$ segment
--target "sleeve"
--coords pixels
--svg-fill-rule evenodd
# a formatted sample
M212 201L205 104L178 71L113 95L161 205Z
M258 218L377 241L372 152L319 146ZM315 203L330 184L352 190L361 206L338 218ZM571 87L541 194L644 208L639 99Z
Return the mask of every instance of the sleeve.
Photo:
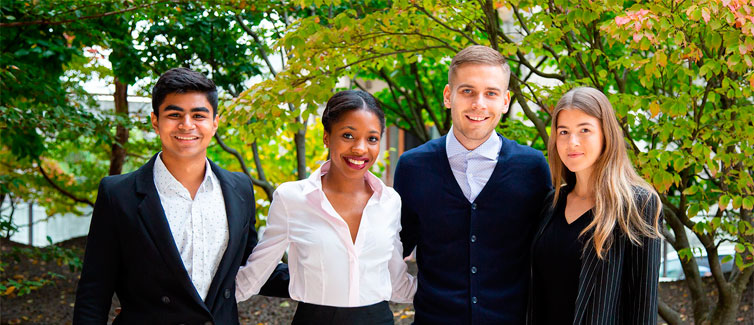
M243 301L255 294L259 293L262 287L276 268L281 271L278 265L280 260L288 246L289 242L288 235L288 216L284 201L277 191L273 194L273 199L269 211L267 222L267 227L261 240L247 260L245 265L241 267L236 277L236 290L235 295L238 302Z
M393 251L391 258L388 262L388 269L390 276L392 288L391 301L401 303L412 303L414 295L417 289L417 283L415 277L408 273L408 268L406 263L403 258L403 245L401 242L400 236L394 236ZM401 231L401 227L400 218L396 217L395 220L394 227L397 234Z
M106 324L116 283L119 276L120 249L118 240L117 227L115 223L115 213L113 212L106 184L105 178L100 183L90 225L82 270L76 293L73 320L73 324Z
M642 245L638 246L626 238L626 262L625 277L628 281L623 289L626 295L624 300L628 305L624 306L622 318L627 324L656 324L658 311L658 291L661 238L642 237ZM641 210L645 220L653 224L653 214L659 202L656 195L649 195L649 201Z
M405 170L406 168L405 158L401 157L396 167L393 188L400 196L403 203L401 207L401 223L400 240L402 243L402 253L403 257L410 255L418 243L419 237L419 221L417 213L413 210L410 203L406 205L406 202L411 202L407 195L410 190L407 188L410 183L410 173Z

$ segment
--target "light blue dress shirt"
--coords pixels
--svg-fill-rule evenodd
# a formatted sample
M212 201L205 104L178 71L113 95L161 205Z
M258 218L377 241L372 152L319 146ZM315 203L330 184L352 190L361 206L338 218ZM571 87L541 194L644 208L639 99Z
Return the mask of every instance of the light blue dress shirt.
M453 132L452 126L446 137L446 151L450 166L455 178L465 197L471 202L473 202L487 183L497 163L497 158L502 146L502 142L495 132L483 143L478 147L473 150L468 150L458 141Z

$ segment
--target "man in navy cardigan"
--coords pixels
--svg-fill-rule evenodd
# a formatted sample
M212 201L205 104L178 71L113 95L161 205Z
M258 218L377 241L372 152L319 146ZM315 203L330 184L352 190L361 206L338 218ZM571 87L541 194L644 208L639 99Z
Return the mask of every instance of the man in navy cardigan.
M415 324L524 324L529 280L529 244L543 200L551 187L549 169L541 152L502 137L494 131L511 102L507 88L511 70L499 52L484 46L471 46L458 53L452 60L444 93L444 105L451 110L453 126L446 136L428 142L403 154L396 168L394 186L403 199L401 236L405 255L410 254L415 246L418 268L418 290L414 298Z

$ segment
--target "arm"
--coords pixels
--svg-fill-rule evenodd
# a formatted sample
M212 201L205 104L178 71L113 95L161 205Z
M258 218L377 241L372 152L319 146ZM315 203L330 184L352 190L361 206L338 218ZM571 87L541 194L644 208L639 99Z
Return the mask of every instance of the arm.
M403 257L409 256L418 243L419 237L419 228L418 215L411 209L410 204L405 204L407 201L407 195L409 190L407 185L411 181L407 178L411 175L405 170L405 163L404 158L400 158L396 167L394 179L394 190L399 193L404 204L401 207L401 221L400 240L402 243L402 253Z
M287 267L282 267L278 265L280 260L289 244L288 235L288 216L283 199L279 197L277 190L273 195L273 199L269 211L266 230L262 239L254 249L252 253L247 260L245 265L241 267L236 277L236 291L235 295L238 302L243 301L255 294L257 294L273 272L277 269L276 279L283 279L281 272L287 271Z
M657 324L658 290L661 238L650 238L642 236L642 246L637 246L626 238L625 275L626 280L624 290L626 306L622 309L624 313L621 318L628 324ZM652 215L658 202L656 196L651 195L648 202L642 212L644 219L648 222L652 221Z
M83 267L77 289L74 309L73 324L106 324L116 283L119 278L119 268L120 250L115 222L115 214L112 209L104 178L100 183L98 195L93 212L87 242Z
M392 258L388 261L388 269L390 276L392 287L392 294L390 300L394 302L403 303L409 303L413 302L413 298L417 288L417 284L416 280L412 275L408 273L408 268L406 263L403 258L403 244L401 243L400 236L394 236L394 237ZM400 218L396 217L393 226L397 234L401 229Z

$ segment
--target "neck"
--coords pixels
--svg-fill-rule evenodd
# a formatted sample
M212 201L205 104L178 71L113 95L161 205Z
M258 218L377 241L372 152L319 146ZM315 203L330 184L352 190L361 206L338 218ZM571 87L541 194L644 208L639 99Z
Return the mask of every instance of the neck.
M180 158L170 156L163 151L160 155L161 159L170 173L182 184L192 192L190 187L193 187L194 184L200 184L204 177L206 164L206 156L202 156L197 158L187 159L178 159Z
M593 198L594 196L593 186L590 185L591 176L591 172L588 170L587 170L576 173L576 183L571 193L576 196L582 198Z
M467 139L454 128L453 130L453 134L458 142L465 148L470 151L474 150L489 139L495 132L492 132L482 139L476 140Z
M331 168L329 172L322 176L322 180L323 190L325 188L329 191L341 193L351 193L362 192L369 186L364 178L355 179L346 177Z

